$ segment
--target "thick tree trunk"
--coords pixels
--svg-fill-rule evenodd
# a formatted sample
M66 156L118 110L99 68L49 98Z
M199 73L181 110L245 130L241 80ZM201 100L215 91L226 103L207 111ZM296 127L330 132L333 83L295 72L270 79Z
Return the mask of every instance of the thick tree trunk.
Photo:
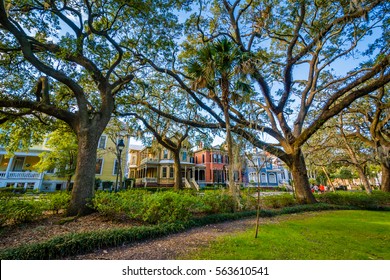
M290 168L292 175L294 183L294 187L297 201L302 204L311 204L317 202L312 193L310 187L309 178L308 180L307 170L304 157L300 148L296 150L295 154L291 155L291 161Z
M373 193L372 192L372 189L366 175L365 176L363 168L360 165L356 165L355 167L358 173L360 179L364 187L365 191L369 194Z
M76 167L76 172L70 205L67 211L67 216L86 215L93 211L87 206L87 204L93 196L94 192L94 188L95 172L97 156L97 146L101 133L97 132L93 128L89 128L86 132L82 132L78 134L78 153Z
M381 165L382 176L381 181L381 190L385 192L390 192L390 164L385 163L387 162L382 162Z
M174 156L174 179L175 183L174 186L174 190L178 191L182 189L183 189L182 177L181 173L180 154L180 150L177 152L173 152Z

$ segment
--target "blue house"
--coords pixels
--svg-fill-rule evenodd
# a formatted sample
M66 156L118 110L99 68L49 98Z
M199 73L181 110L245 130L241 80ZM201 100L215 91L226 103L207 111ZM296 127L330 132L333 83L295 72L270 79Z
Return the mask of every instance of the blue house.
M246 165L245 176L247 177L245 181L249 183L249 186L258 187L256 186L267 187L277 187L281 185L285 185L289 183L289 179L291 179L291 175L280 159L263 151L258 152L256 150L247 156L247 161Z

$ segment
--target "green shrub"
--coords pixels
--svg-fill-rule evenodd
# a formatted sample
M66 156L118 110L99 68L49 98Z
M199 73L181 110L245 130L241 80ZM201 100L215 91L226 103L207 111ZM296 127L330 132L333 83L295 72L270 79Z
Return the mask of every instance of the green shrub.
M241 210L244 211L254 210L257 209L257 197L252 194L245 191L242 191L240 197L240 202L242 207Z
M66 209L69 205L71 197L70 193L65 191L59 191L51 194L47 194L44 198L42 196L41 198L44 202L44 206L45 210L52 211L58 214L59 210Z
M4 188L0 188L0 199L4 197L15 196L20 195L25 193L27 191L22 187L16 187L18 188L10 187L6 187Z
M206 208L197 197L185 192L178 193L174 192L164 192L160 193L155 193L149 196L145 196L144 204L143 221L154 224L161 223L170 223L178 221L184 222L187 221L193 217L194 213L203 212Z
M220 213L229 213L234 212L235 208L235 202L233 197L227 193L219 191L206 191L203 196L202 198L202 202L208 207L205 209L207 214Z
M16 197L17 198L5 199L7 200L2 199L0 202L0 225L2 226L6 224L17 224L26 222L30 222L36 219L42 215L42 209L43 209L41 201L36 201L29 199L24 199Z
M390 194L385 192L377 191L373 191L372 194L367 194L366 192L362 192L358 191L359 192L329 192L322 194L316 196L317 200L321 202L332 204L341 205L345 205L354 206L362 208L371 208L379 206L390 206Z
M91 207L96 210L102 215L110 219L115 220L120 220L126 218L126 214L123 208L123 202L121 198L118 193L113 193L98 191L93 198L91 202Z
M279 208L296 205L297 203L294 198L291 194L283 194L279 195L274 195L266 196L261 198L262 203L265 207L274 208Z

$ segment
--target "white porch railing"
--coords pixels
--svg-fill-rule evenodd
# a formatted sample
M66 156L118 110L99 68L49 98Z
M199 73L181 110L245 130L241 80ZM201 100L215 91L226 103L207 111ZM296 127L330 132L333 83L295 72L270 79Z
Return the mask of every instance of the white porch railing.
M43 175L43 173L33 172L8 172L8 175L7 172L0 172L0 179L41 179Z
M159 163L159 159L157 158L145 158L141 160L141 164L152 163L156 164Z
M149 177L145 178L142 178L142 182L145 183L157 183L157 178Z

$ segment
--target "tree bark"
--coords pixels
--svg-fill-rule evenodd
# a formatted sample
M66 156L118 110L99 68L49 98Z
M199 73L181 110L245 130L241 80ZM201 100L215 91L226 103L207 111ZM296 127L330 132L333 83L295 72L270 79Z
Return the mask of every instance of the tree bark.
M73 176L74 175L69 175L66 183L66 191L70 191L70 188L71 180Z
M222 102L224 117L225 120L226 138L227 149L229 161L228 169L229 185L229 191L235 201L236 206L240 205L239 204L238 193L234 181L233 158L233 142L232 138L229 111L229 81L226 75L222 75L221 83L222 95L222 99L221 97Z
M67 210L67 216L86 215L92 212L92 209L87 206L94 194L94 185L98 143L101 133L95 130L93 125L84 131L78 134L77 133L78 141L78 155L76 163L76 171L73 190L72 188L72 195L70 204Z
M372 189L366 175L365 176L363 168L359 165L355 165L355 167L358 173L360 179L364 187L365 191L369 194L373 193L372 192Z
M180 154L180 149L177 151L175 151L173 152L174 156L174 182L175 180L174 186L174 190L177 191L183 189L182 177L181 173Z
M294 187L297 201L302 204L312 204L317 202L314 196L311 191L304 157L300 148L298 148L294 154L290 155L291 159L291 163L290 163L289 167L291 171L294 183Z
M381 181L381 190L385 192L390 192L390 165L385 162L382 162L381 165L382 176Z

